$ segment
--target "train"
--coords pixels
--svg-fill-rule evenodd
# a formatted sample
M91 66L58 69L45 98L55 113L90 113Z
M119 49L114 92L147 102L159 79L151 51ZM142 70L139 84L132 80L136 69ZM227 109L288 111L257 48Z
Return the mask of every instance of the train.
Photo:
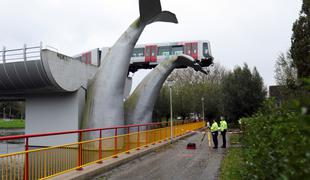
M132 56L130 62L129 72L133 73L141 69L149 69L153 68L168 57L170 56L184 54L188 55L194 58L196 62L203 67L207 67L213 64L213 55L212 57L210 42L205 40L200 40L198 41L192 41L174 42L164 43L144 44L136 45L133 51ZM109 49L107 46L101 49L97 48L74 56L74 58L86 64L92 64L90 65L100 66L100 62L101 56L105 56Z

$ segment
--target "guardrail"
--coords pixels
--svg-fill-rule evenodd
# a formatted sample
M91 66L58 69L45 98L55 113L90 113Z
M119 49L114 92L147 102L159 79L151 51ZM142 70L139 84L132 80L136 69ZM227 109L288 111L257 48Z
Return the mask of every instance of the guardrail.
M29 47L25 44L23 48L15 49L7 49L4 46L2 50L0 50L0 63L7 63L14 62L25 61L40 60L41 58L42 43L40 43L40 46L35 46Z
M24 138L25 140L25 151L14 153L0 155L0 175L1 179L23 179L27 180L31 179L44 179L52 177L74 170L81 170L86 166L96 163L101 163L106 159L114 157L115 159L119 154L128 153L133 150L139 150L139 148L157 143L170 138L170 130L169 123L165 122L163 123L154 123L135 125L122 126L107 128L89 129L73 131L59 132L40 134L36 134L16 136L1 137L0 141ZM29 138L59 135L77 133L79 134L79 142L51 147L29 150ZM173 137L179 136L200 128L204 127L204 122L194 122L186 124L178 122L173 127ZM84 133L88 133L90 132L97 132L99 135L97 139L88 140L82 141ZM110 131L114 130L114 136L108 137L102 137L104 131ZM127 134L118 135L119 128L125 130Z

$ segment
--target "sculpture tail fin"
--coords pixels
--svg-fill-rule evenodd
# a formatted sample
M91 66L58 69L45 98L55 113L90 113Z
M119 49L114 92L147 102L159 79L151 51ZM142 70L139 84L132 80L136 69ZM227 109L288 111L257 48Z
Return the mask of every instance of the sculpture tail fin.
M146 24L150 24L154 22L160 21L165 22L178 23L178 21L175 14L172 13L168 11L162 11L160 0L139 0L140 18L141 22Z
M192 57L188 55L182 54L183 55L179 55L177 59L177 61L183 61L183 64L186 64L186 66L191 67L196 71L201 71L199 72L206 74L207 76L208 72L205 71L199 64L195 62L194 58L192 58Z

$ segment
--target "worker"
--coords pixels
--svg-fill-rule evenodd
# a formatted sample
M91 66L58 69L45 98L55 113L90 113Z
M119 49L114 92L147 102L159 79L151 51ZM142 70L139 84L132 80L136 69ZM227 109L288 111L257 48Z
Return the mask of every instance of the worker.
M221 148L226 148L226 134L227 130L228 126L227 128L227 123L224 118L225 117L221 117L220 124L220 129L222 137L223 144L222 144Z
M218 147L218 138L217 140L218 134L218 125L216 121L214 119L213 122L211 126L211 131L214 145L213 149L217 149Z

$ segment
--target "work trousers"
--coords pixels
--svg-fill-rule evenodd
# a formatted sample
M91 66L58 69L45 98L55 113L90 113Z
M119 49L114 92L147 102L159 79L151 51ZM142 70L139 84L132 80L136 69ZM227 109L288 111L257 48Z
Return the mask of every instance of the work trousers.
M223 144L222 147L226 148L226 134L227 130L226 129L222 131L221 132Z
M217 140L218 136L218 132L216 131L211 133L213 134L212 135L214 146L216 149L218 146L218 138Z

